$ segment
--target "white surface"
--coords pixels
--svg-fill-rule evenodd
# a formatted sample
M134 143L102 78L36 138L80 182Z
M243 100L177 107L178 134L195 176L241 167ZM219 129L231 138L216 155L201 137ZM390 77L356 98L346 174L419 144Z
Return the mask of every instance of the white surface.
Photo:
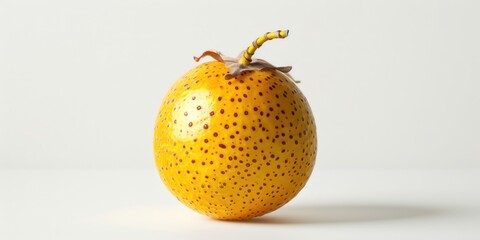
M166 91L180 75L197 64L191 58L207 49L214 48L234 57L261 33L282 28L291 29L288 39L269 42L255 55L278 65L293 65L292 75L303 81L300 87L309 100L318 123L319 145L319 159L324 166L417 167L480 167L480 93L480 33L478 29L480 1L427 0L385 1L372 0L322 1L225 1L93 0L73 1L51 0L0 0L0 167L103 168L148 168L152 161L152 129L159 105Z
M13 170L0 170L0 239L14 240L19 239L300 239L409 239L454 239L471 240L480 238L480 170L367 170L325 169L315 172L316 176L297 197L285 207L269 215L247 222L228 222L216 221L193 212L179 203L166 191L154 170Z

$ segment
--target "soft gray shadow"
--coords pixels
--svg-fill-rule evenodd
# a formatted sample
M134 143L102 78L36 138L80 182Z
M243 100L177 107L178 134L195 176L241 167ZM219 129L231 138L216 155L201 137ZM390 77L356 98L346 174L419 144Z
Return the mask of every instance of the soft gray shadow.
M368 222L418 218L441 214L444 212L443 210L419 206L397 205L317 205L319 206L312 205L310 206L293 206L280 209L271 214L242 222L245 223L280 224L318 224L341 223Z

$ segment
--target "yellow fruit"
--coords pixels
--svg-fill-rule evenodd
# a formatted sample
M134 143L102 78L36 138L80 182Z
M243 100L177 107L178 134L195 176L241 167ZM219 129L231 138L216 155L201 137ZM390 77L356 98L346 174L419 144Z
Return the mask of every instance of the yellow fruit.
M283 73L277 68L243 69L232 76L232 71L221 58L228 59L222 55L209 52L217 61L204 63L184 74L171 88L164 99L157 117L154 134L154 154L158 170L164 183L177 199L192 209L216 219L231 220L241 220L263 215L276 209L287 203L302 189L310 175L315 161L317 144L314 118L306 99L288 74ZM263 41L257 39L257 49L264 41L275 38L266 34ZM277 36L281 38L281 34L277 32Z

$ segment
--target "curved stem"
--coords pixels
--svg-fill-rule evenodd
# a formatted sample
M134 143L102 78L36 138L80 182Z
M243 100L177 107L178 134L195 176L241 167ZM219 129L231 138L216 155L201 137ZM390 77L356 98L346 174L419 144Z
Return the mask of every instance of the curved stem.
M254 41L252 43L243 53L242 57L238 60L239 63L243 65L249 65L252 60L252 57L256 50L262 46L266 41L279 38L284 38L288 36L288 34L289 30L277 30L279 31L272 32L268 32L263 35L259 37Z

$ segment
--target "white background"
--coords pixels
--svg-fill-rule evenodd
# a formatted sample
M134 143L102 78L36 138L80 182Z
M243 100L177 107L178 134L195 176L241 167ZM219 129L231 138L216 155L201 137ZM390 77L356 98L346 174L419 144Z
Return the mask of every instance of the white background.
M255 55L278 65L293 65L292 75L303 82L299 86L309 100L318 123L319 149L318 166L405 167L480 167L480 58L479 3L475 1L305 1L109 1L105 0L75 1L0 1L0 167L85 168L152 168L152 130L157 111L165 92L183 73L196 65L192 57L211 47L234 57L261 33L279 29L291 29L288 39L269 42Z
M147 236L160 239L164 234L196 236L204 230L187 230L193 225L242 235L257 231L267 237L273 230L285 237L298 231L326 237L391 239L392 235L404 239L426 235L447 239L460 236L475 239L479 232L473 226L480 218L479 172L480 162L480 3L476 1L245 1L84 0L80 1L45 0L0 0L0 238L11 239L75 239ZM298 197L279 214L287 219L306 218L307 228L300 224L278 226L275 218L266 225L223 225L201 218L178 204L161 185L154 164L152 150L153 126L160 103L167 90L183 73L197 65L191 58L210 48L234 57L260 34L279 29L290 29L288 39L269 41L255 55L277 65L293 65L292 75L303 82L298 86L308 98L317 121L319 152L311 182ZM178 214L194 222L185 227ZM177 208L166 212L158 205Z

